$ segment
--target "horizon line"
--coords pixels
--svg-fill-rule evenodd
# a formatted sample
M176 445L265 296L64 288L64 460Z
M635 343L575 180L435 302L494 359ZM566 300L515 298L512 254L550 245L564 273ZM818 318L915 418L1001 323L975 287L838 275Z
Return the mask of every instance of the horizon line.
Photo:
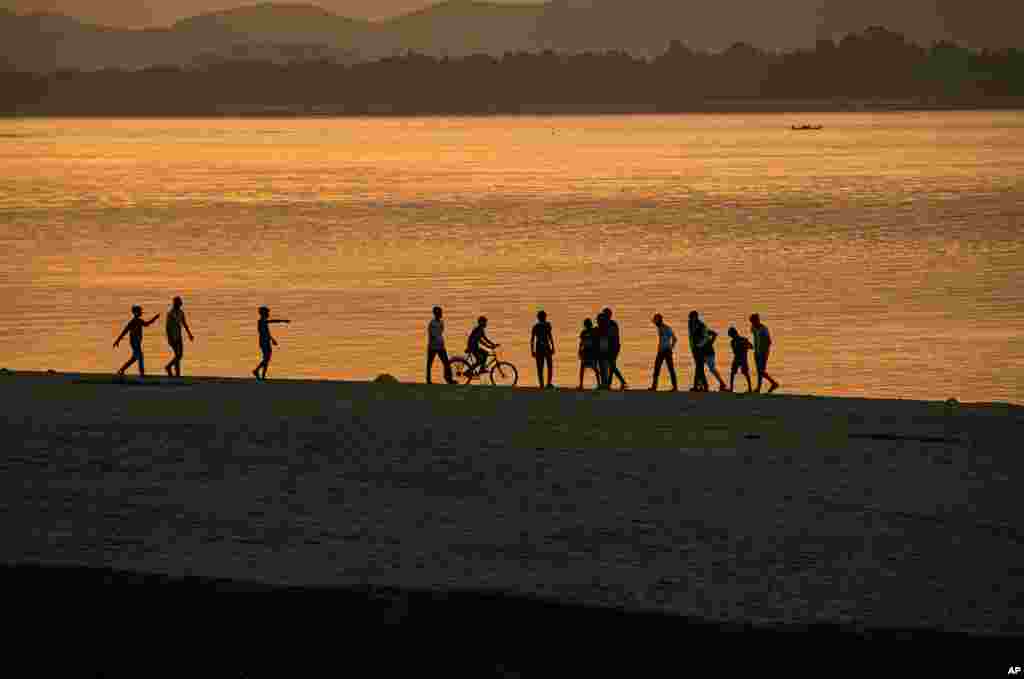
M230 8L206 12L185 16L168 24L156 24L129 26L97 23L71 13L52 11L17 12L11 9L0 8L0 13L6 12L18 17L58 17L71 19L83 25L104 29L142 32L158 30L170 30L183 22L202 17L212 17L228 14L239 10L263 7L317 9L330 16L353 22L371 24L383 24L399 19L424 13L442 6L455 4L488 6L501 10L508 9L537 8L552 4L552 0L516 0L512 2L495 2L491 0L437 0L422 8L392 15L374 18L363 18L339 14L320 5L313 0L304 2L298 1L277 2L273 0L265 0L256 2L246 2Z

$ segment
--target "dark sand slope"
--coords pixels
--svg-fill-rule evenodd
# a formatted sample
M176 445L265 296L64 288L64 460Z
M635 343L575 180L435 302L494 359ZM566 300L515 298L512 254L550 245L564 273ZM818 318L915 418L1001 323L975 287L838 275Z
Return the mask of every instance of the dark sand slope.
M750 397L715 394L540 392L534 389L203 379L116 384L106 376L0 374L5 450L0 456L2 560L8 564L61 564L295 586L384 587L409 591L497 591L570 603L673 613L698 619L769 625L849 624L859 628L914 628L987 635L1024 634L1024 531L1016 482L1024 478L1018 439L1024 434L1024 408L999 404L973 405L782 396Z

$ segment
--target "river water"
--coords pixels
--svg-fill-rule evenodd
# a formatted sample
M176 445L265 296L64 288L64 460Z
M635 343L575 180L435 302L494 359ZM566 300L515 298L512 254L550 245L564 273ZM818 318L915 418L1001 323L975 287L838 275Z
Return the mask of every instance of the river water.
M719 334L719 364L729 367L726 331L731 324L749 336L748 314L758 311L773 335L772 371L786 393L1024 402L1024 112L927 113L335 119L31 119L0 122L0 366L16 370L115 371L128 356L127 346L110 347L137 303L149 314L166 313L173 295L182 295L196 342L186 344L184 374L248 376L259 359L255 309L264 304L292 324L272 326L278 342L269 376L365 380L387 371L402 380L424 381L425 329L434 303L445 306L449 351L460 354L477 315L488 315L490 335L519 369L521 386L537 385L528 339L537 309L546 309L556 331L556 385L576 386L576 340L583 319L610 305L623 333L622 369L633 388L648 387L657 338L650 316L660 311L685 344L686 314L695 308ZM159 375L169 356L161 320L146 330L147 372ZM693 371L685 349L676 357L681 382L688 387ZM794 132L791 124L822 124L822 131Z

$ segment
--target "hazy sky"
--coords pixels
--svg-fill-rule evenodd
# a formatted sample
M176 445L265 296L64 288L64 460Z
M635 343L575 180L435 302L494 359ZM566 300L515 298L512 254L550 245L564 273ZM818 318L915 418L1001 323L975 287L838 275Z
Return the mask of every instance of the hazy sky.
M878 23L925 41L951 36L974 45L1005 47L1022 45L1019 27L1024 21L1024 0L750 0L749 11L764 18L766 30L774 16L791 28L795 18L816 23L819 37L831 37ZM182 18L206 12L259 3L254 0L0 0L0 7L20 12L45 11L67 14L91 23L121 27L167 26ZM307 0L305 4L316 4L338 15L356 18L380 19L412 11L436 4L438 0ZM709 0L646 0L653 3L677 3L690 7L698 19L701 7L716 7L721 15L722 0L709 4ZM495 3L518 4L532 3L539 4L539 0L488 0ZM568 0L575 4L584 5L595 0ZM628 7L634 0L618 0ZM728 0L734 6L744 0ZM304 0L289 0L297 4Z
M136 27L168 25L179 19L205 12L261 3L254 0L0 0L0 6L20 13L36 11L56 12L107 25ZM439 0L308 0L290 0L290 4L316 4L340 15L359 18L379 19L412 11L435 4ZM532 0L488 0L496 3L529 4ZM533 0L537 5L543 0Z

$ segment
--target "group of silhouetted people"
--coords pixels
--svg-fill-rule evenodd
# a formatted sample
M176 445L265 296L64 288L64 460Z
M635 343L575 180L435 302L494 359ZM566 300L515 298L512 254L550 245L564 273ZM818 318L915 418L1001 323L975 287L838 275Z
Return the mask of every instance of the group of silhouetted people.
M188 325L183 308L183 300L179 295L173 299L172 308L167 312L166 327L166 337L173 356L165 368L168 376L180 377L184 348L182 329L186 332L190 341L194 341L194 337ZM132 317L113 344L117 348L124 336L128 334L133 356L118 370L118 376L123 376L128 368L137 362L140 375L145 376L144 357L142 349L143 328L153 324L161 314L157 314L147 321L142 318L142 306L136 305L131 308ZM257 330L262 359L253 371L253 375L259 380L265 379L272 354L272 347L278 345L277 341L270 333L269 325L275 323L291 323L285 319L270 319L270 308L261 305L258 310Z
M691 391L709 391L707 370L717 379L720 391L734 391L736 373L743 373L750 391L760 392L765 379L769 384L768 393L776 390L780 384L766 372L772 341L769 331L756 313L749 316L753 342L739 334L734 326L728 330L733 359L728 387L717 367L714 344L718 334L703 322L696 311L691 311L688 320L689 344L694 362L694 382ZM584 319L578 349L580 364L578 389L583 389L586 370L594 371L598 389L611 389L614 379L618 379L621 390L629 387L617 364L622 345L620 329L609 307L597 314L596 320ZM541 388L553 388L552 378L555 349L554 331L545 311L539 311L530 336L530 351L536 362L538 382ZM187 322L181 297L175 297L166 318L166 336L173 358L164 366L168 376L180 377L184 352L183 329L191 342L195 339ZM673 391L679 390L673 356L679 340L660 313L651 318L659 334L650 390L657 389L662 366L667 368ZM445 345L442 307L435 306L427 330L428 335L426 378L428 384L432 383L432 368L435 358L440 358L443 364L445 381L451 384L455 382ZM141 306L132 306L132 317L113 344L115 349L127 333L132 351L131 357L117 372L122 377L128 368L137 362L140 375L146 375L142 347L143 329L157 321L160 313L144 321ZM486 336L487 318L481 315L469 335L465 354L472 358L467 375L482 374L491 356L488 351L501 346ZM291 322L286 319L271 319L269 307L260 306L257 333L262 359L252 373L259 381L265 378L277 340L271 335L270 324ZM753 349L758 378L756 389L751 382L748 354Z
M694 362L694 381L691 392L709 391L708 371L718 380L720 391L734 391L736 374L740 373L747 379L748 391L760 392L764 380L769 383L768 393L776 390L780 384L766 372L772 341L769 331L756 312L749 317L753 342L739 334L735 327L730 327L728 332L733 359L728 387L718 369L714 344L719 335L701 320L697 311L691 311L688 318L689 345ZM578 356L580 361L578 389L583 389L586 370L593 370L598 389L611 389L614 378L619 380L621 390L629 387L617 365L621 348L621 332L610 308L604 308L595 319L585 318L579 338ZM552 388L553 359L555 352L554 332L545 311L539 311L530 336L530 352L536 363L539 388ZM659 313L651 319L659 334L650 390L657 390L662 365L667 368L674 392L679 389L673 356L678 341L674 332ZM442 307L435 306L427 331L428 339L426 382L432 384L432 367L436 356L441 358L446 383L455 383L445 345ZM469 370L482 372L490 355L486 351L500 346L486 336L487 317L481 316L469 336L466 353L474 361ZM757 377L756 389L752 384L748 356L752 349L754 354Z

